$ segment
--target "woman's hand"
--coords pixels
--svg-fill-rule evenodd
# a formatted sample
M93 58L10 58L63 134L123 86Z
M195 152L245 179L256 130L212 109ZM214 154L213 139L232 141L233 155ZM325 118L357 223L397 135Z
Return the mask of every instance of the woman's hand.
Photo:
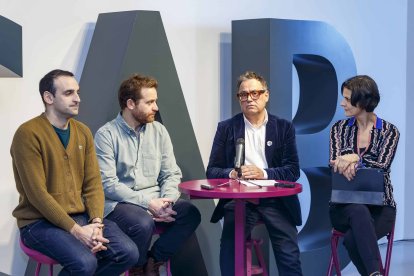
M339 173L344 175L349 181L352 180L355 175L356 171L356 168L359 160L359 156L356 154L349 154L341 156L340 156L335 160L330 160L330 163L334 170L334 172L339 172Z

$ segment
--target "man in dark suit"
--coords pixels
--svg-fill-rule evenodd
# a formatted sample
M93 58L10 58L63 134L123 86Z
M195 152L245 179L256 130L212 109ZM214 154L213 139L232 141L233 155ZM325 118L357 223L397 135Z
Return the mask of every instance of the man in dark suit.
M237 87L238 91L237 96L240 102L242 113L236 115L232 118L219 123L214 140L207 170L207 178L227 178L238 179L238 174L233 167L236 153L236 141L242 137L245 141L244 164L240 170L242 179L268 179L294 181L298 179L300 174L295 137L295 131L292 123L268 113L265 108L269 98L269 92L265 79L254 72L247 72L239 77ZM299 198L295 195L286 197L262 199L257 202L247 202L246 207L246 235L249 234L257 221L263 221L269 233L280 276L291 275L302 275L300 259L300 253L297 243L297 232L296 225L302 225ZM223 276L234 275L234 202L230 200L220 200L210 221L216 222L224 217L220 254L220 267Z

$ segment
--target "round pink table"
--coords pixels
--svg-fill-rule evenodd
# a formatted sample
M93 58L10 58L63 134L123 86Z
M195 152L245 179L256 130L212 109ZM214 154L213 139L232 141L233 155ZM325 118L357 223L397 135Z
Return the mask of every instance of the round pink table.
M193 199L201 198L208 199L234 199L235 203L235 275L246 275L245 236L244 230L245 220L245 201L263 198L280 197L294 195L300 193L302 190L302 185L298 183L277 180L277 182L294 184L294 188L283 188L272 186L261 187L255 186L248 186L241 184L236 180L233 180L229 182L229 179L203 179L201 180L194 180L183 182L179 184L179 190L183 193L188 194ZM211 190L202 189L200 184L209 184L215 187ZM228 185L218 186L218 185L228 182Z

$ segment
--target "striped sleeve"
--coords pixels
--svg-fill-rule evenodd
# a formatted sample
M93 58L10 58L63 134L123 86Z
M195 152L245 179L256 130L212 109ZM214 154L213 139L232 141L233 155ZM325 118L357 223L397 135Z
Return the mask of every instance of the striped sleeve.
M378 140L380 143L378 147L379 149L379 154L376 160L363 158L363 162L369 167L378 168L388 171L394 158L396 152L400 134L397 128L393 125L383 120L383 126L382 130L377 134L381 136Z

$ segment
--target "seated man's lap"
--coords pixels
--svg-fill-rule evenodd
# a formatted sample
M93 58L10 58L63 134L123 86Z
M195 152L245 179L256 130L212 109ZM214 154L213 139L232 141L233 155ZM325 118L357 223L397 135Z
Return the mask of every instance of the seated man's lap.
M92 266L96 265L97 261L96 257L87 246L83 244L69 232L58 227L43 219L41 219L20 229L20 234L25 245L46 255L57 261L63 266L67 264L79 263L79 265ZM119 228L114 222L104 219L104 236L111 242L107 245L111 250L101 251L95 254L110 258L116 254L117 258L119 254L135 254L138 259L136 246ZM85 215L76 215L71 217L81 226L88 224L88 217Z
M127 228L130 228L131 226L138 225L147 229L152 233L155 229L155 225L160 225L165 228L174 224L174 222L170 223L155 223L152 216L148 213L146 209L140 206L128 203L118 203L114 210L106 218L117 223L119 227L128 233ZM201 216L197 208L188 200L178 199L173 206L173 210L178 213L173 217L177 220L180 220L198 225L200 221Z
M145 208L134 204L128 203L118 203L115 208L106 218L111 221L116 223L127 235L131 235L139 227L139 231L143 231L148 232L151 236L155 229L154 221L151 215L147 212Z
M139 256L137 248L134 242L120 229L116 223L107 219L103 220L104 227L103 232L103 236L109 240L109 244L106 244L108 250L98 251L97 255L101 257L106 257L117 256L118 259L120 256L129 255L130 258L134 259L138 259Z
M91 262L91 265L96 264L96 258L91 251L71 234L65 230L59 228L45 220L41 219L20 229L21 238L25 244L25 245L46 255L55 260L64 266L66 263L75 262L83 263L87 262Z

